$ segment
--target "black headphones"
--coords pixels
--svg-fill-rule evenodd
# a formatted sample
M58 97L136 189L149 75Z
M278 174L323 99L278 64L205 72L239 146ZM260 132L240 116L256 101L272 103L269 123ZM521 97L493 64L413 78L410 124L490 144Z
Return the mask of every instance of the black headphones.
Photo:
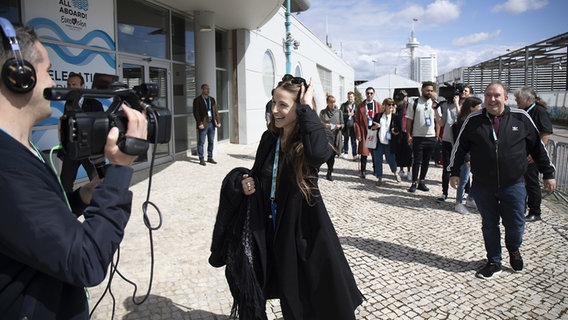
M1 72L2 79L7 88L12 91L18 93L26 93L31 91L35 87L36 81L36 73L32 64L25 60L23 58L16 36L15 30L10 21L0 16L0 24L3 34L7 41L14 56L15 57L9 59L3 64Z

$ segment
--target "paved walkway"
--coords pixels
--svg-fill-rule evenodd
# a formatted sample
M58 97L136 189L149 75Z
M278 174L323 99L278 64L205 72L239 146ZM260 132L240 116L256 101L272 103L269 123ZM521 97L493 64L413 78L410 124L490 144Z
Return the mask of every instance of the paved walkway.
M568 319L568 216L566 207L557 207L550 196L544 203L543 221L527 224L522 251L526 267L522 273L513 273L508 264L508 254L504 253L504 272L494 279L485 280L474 278L475 270L484 264L485 252L483 246L479 214L463 215L453 212L453 189L447 203L437 203L435 199L441 192L441 169L431 166L428 176L431 192L407 193L408 182L397 183L390 178L384 187L376 187L374 177L363 180L356 176L357 162L338 158L333 182L320 178L320 189L360 289L367 299L357 310L357 319ZM133 287L116 275L112 283L112 292L116 300L114 319L228 319L232 301L224 275L224 268L216 269L208 265L207 260L222 178L236 166L252 167L256 145L238 145L220 142L216 149L217 165L199 166L196 157L188 157L169 164L156 167L150 199L160 208L163 218L162 228L153 232L155 258L154 281L149 299L140 306L132 302ZM120 252L119 272L138 284L137 301L147 290L150 268L149 235L144 225L141 207L148 187L147 172L138 172L131 190L135 193L132 216ZM112 314L112 298L107 293L92 319L110 319ZM269 319L281 318L278 301L270 301L267 306ZM106 286L106 282L90 290L92 307ZM151 223L157 223L156 212L149 210ZM324 164L320 176L326 173Z

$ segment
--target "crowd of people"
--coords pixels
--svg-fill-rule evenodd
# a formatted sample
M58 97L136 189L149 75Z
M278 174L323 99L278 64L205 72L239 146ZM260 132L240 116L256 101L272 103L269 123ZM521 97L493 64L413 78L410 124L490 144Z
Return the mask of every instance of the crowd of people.
M349 92L347 101L341 107L344 144L342 151L344 159L349 153L347 140L353 135L344 124L352 120L357 145L352 143L353 160L360 161L359 177L365 178L367 158L371 154L376 186L383 186L383 160L391 170L394 183L401 183L403 177L411 183L407 192L430 191L425 182L431 160L442 166L442 193L436 200L440 202L448 200L449 185L456 189L455 212L468 215L473 207L481 214L483 235L487 254L487 264L475 273L478 278L489 278L501 271L500 220L505 227L505 243L513 270L521 271L524 266L520 250L525 221L536 221L541 219L541 188L539 180L539 172L543 175L544 190L551 192L555 189L554 168L545 148L548 138L552 132L552 125L544 104L532 87L522 87L514 92L517 109L507 105L509 91L507 85L499 81L491 82L484 91L484 100L473 96L473 88L465 83L451 87L453 95L438 99L435 83L427 81L422 84L421 95L410 102L404 90L398 91L393 99L387 98L380 103L374 99L375 90L370 87L365 90L366 99L354 107L353 93ZM434 155L438 145L442 156ZM328 102L328 109L337 110ZM321 118L325 125L329 120ZM526 207L530 210L525 218Z
M425 81L422 86L420 97L409 97L405 90L396 91L393 98L387 98L380 102L375 99L375 90L371 86L365 90L365 99L357 105L354 92L348 92L346 101L337 108L334 96L328 96L326 109L321 111L320 117L326 128L331 129L331 124L335 139L336 156L360 162L358 176L364 179L367 174L367 159L370 154L377 186L384 186L383 177L383 161L391 171L393 182L399 184L404 180L411 181L407 192L430 191L425 182L430 162L443 167L441 183L443 193L435 199L439 202L448 201L451 171L447 169L455 142L466 119L471 113L482 110L483 101L474 95L473 87L466 84L458 84L449 88L453 95L439 99L434 82ZM532 87L523 87L514 92L515 99L519 108L527 111L538 129L542 141L545 146L552 131L552 125L546 109L546 105ZM455 203L455 212L462 214L469 214L477 207L471 187L472 177L469 153L459 171L459 182L456 186ZM540 213L541 189L539 183L539 170L529 154L528 158L528 168L525 174L528 212L525 221L536 221L541 219ZM336 116L333 120L321 115L330 111L342 113L343 120ZM329 167L333 160L328 160L327 180L332 180L333 165ZM370 149L368 139L377 141ZM343 141L338 141L338 133L341 129ZM370 138L369 132L377 138Z

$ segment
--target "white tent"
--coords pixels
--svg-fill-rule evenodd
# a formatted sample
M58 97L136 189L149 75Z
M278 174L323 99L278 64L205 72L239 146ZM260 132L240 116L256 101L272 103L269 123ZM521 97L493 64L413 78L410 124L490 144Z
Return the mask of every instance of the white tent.
M358 91L362 93L364 99L364 93L366 88L371 87L375 88L375 99L381 103L384 99L389 97L393 99L394 90L398 88L416 88L419 92L422 84L413 80L400 76L396 74L388 74L366 82L361 84L356 87Z

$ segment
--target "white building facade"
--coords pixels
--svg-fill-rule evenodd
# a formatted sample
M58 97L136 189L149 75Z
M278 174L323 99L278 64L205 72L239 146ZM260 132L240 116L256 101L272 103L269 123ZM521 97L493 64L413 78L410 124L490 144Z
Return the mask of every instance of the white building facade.
M58 87L65 87L69 72L82 73L89 88L95 73L113 74L130 87L148 82L157 83L160 87L157 104L170 110L173 116L171 142L157 146L158 163L172 161L176 155L185 154L197 146L195 123L192 112L192 101L200 92L200 84L209 83L210 93L218 102L222 125L217 134L217 140L228 140L233 143L249 144L257 142L266 128L265 117L265 105L271 98L271 91L286 72L286 57L284 49L286 11L281 0L206 1L188 0L145 1L141 0L89 0L81 1L59 0L9 0L0 6L0 15L15 23L21 23L35 28L52 61L51 75ZM348 91L354 90L354 70L296 19L291 15L290 33L297 47L290 52L291 74L310 79L315 86L316 99L319 109L325 107L325 94L332 94L340 101L344 100ZM63 102L52 101L53 116L34 128L33 139L40 149L47 150L58 143L57 123L63 112ZM310 7L306 0L292 1L292 7L303 8ZM148 164L140 163L137 168L144 168Z

